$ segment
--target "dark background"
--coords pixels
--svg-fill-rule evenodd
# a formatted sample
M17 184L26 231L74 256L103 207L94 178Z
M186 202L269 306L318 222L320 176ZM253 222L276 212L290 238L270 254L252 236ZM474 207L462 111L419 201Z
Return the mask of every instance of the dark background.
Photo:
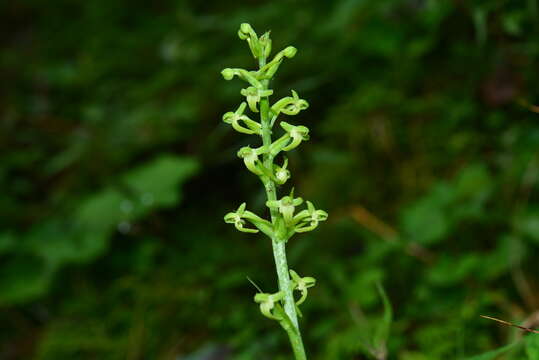
M255 64L245 43L237 38L239 23L250 22L258 33L271 29L276 51L293 44L299 51L295 58L284 62L273 85L277 99L294 89L311 104L310 109L287 121L310 126L312 138L289 155L296 193L328 211L331 218L316 231L291 239L288 247L290 267L319 280L303 307L301 326L311 359L370 359L369 346L384 311L375 284L382 283L392 304L394 319L390 334L373 345L376 350L388 350L390 360L458 359L500 347L523 335L479 317L486 314L538 328L539 284L539 154L539 87L539 5L537 1L380 0L304 1L110 1L29 0L0 2L0 360L141 359L291 359L286 336L277 324L263 317L252 300L255 289L246 279L247 275L268 292L277 289L270 243L264 236L239 233L222 221L223 215L245 201L259 214L265 213L263 188L235 155L238 148L254 141L220 121L223 113L237 108L241 81L224 82L219 72L226 67L252 68ZM525 351L518 349L502 358L523 360ZM528 350L528 359L539 359L539 351Z

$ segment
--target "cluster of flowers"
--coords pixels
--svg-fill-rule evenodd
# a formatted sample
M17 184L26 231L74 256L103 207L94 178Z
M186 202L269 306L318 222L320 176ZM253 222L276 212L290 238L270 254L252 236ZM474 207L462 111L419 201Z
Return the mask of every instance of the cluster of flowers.
M245 114L247 107L254 113L261 113L260 101L273 95L273 90L267 88L268 81L272 78L285 58L293 58L298 50L290 46L276 54L271 61L265 62L270 55L272 43L268 32L259 37L249 24L243 23L238 33L240 39L246 40L255 59L259 59L260 67L256 72L237 68L226 68L221 72L225 80L231 80L236 77L247 82L249 86L241 90L240 94L246 98L235 111L227 112L223 117L224 122L231 125L233 129L241 133L263 137L265 131L271 133L271 129L280 114L295 115L309 107L308 101L300 98L293 89L291 95L280 99L266 110L266 124L252 119ZM252 233L262 232L271 238L286 242L296 233L302 233L314 230L320 222L325 221L329 215L324 211L316 209L311 202L306 201L306 208L296 212L296 208L303 203L303 198L293 196L293 189L290 194L278 200L268 200L265 205L276 214L271 222L246 209L246 204L242 203L237 210L226 214L224 218L225 222L232 224L241 232ZM270 181L278 185L284 185L291 175L287 167L289 162L285 156L281 166L273 163L273 159L282 152L291 151L309 138L309 130L306 126L296 125L281 121L279 125L285 133L271 143L255 148L248 146L242 147L237 154L244 162L248 170L261 178L264 184ZM282 321L287 316L280 304L285 294L280 291L272 294L258 293L255 297L255 301L260 304L260 310L266 317ZM290 269L290 279L292 290L300 291L301 297L296 302L296 306L304 302L307 295L307 288L314 286L316 280L311 277L301 277ZM270 158L269 162L264 160Z

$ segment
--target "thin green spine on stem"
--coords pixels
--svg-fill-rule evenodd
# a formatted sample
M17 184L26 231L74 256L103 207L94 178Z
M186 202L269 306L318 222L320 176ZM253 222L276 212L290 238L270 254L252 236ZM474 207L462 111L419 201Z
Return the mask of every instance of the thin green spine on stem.
M279 288L284 294L284 309L296 329L287 330L295 356L297 360L305 360L306 356L299 327L293 294L293 290L291 285L286 255L286 247L284 239L277 239L275 234L272 238L272 246L278 278ZM271 131L269 101L267 97L263 97L260 103L260 114L261 118L263 146L269 147L271 144ZM268 200L277 200L275 182L267 177L264 182L266 194ZM265 168L273 168L273 159L270 153L267 153L262 156ZM270 211L272 223L275 224L277 217L281 216L277 210L273 208ZM265 64L265 58L261 57L259 63L261 69ZM267 89L269 80L262 81L263 89Z

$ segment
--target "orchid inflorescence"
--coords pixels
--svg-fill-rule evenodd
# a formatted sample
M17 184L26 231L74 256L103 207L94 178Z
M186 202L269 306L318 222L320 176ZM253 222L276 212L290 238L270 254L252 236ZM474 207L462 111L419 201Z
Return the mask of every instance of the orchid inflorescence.
M295 234L313 230L329 216L325 211L317 209L311 202L306 201L306 209L298 209L303 203L303 198L294 196L294 189L278 200L277 195L277 187L285 184L291 176L288 166L288 159L283 154L296 148L304 141L309 140L309 129L302 125L294 125L281 120L279 126L282 130L282 135L273 141L271 137L276 123L281 115L293 116L309 107L308 101L300 98L296 91L291 90L291 96L287 96L270 105L269 98L275 92L269 88L269 83L285 58L293 58L298 50L292 46L287 47L269 60L272 44L269 31L259 37L249 24L242 23L238 32L239 39L247 41L254 58L258 60L259 68L253 71L237 68L227 68L221 71L225 80L231 80L236 77L249 84L239 92L246 98L236 110L224 114L223 121L242 134L260 136L263 142L259 147L243 146L236 155L243 160L248 170L258 176L265 187L267 198L266 204L272 217L269 221L246 209L246 204L242 203L237 210L226 214L224 218L225 222L234 225L237 230L247 233L263 233L271 238L279 281L279 291L274 293L257 293L254 301L260 305L260 310L264 316L279 321L289 335L296 359L306 359L296 317L301 314L298 307L306 300L307 289L314 286L316 280L311 277L301 277L294 271L288 269L284 244ZM253 119L246 114L247 109L259 115L259 121ZM280 155L284 158L279 166L273 161ZM293 295L294 291L300 291L300 297L296 300Z

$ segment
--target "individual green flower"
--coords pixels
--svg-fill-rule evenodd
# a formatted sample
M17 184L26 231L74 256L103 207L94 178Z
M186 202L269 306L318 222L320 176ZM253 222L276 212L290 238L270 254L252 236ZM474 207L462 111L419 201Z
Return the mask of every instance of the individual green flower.
M294 216L294 222L296 225L294 229L295 232L300 233L311 231L318 226L319 222L327 220L328 216L327 212L320 210L315 209L314 205L310 201L306 201L307 209L301 211Z
M250 146L245 146L240 149L237 154L239 157L243 159L246 166L250 171L257 175L261 175L264 173L262 169L263 165L259 160L258 156L264 152L264 148L262 147L255 149L248 147Z
M283 121L280 126L287 132L285 134L271 144L268 153L274 158L279 152L284 151L288 151L293 149L299 145L303 141L309 139L309 129L304 126L295 126Z
M235 212L231 212L227 213L224 217L224 221L227 223L234 224L237 230L248 233L256 233L260 230L266 234L272 234L272 226L270 222L261 218L255 214L250 211L246 210L246 203L242 203ZM243 227L246 223L246 219L258 229L254 229Z
M293 289L301 292L301 298L296 301L296 305L300 305L304 302L307 297L308 293L308 288L315 286L316 279L312 277L300 277L294 270L290 269L289 271L291 276L292 284Z
M274 58L258 71L266 80L274 76L285 56L287 58L293 58L297 52L296 48L292 46L288 46L288 47L276 54Z
M238 35L241 40L246 40L254 57L254 58L258 58L262 55L262 51L260 43L258 37L256 33L251 26L247 23L242 23L238 31Z
M275 165L275 173L274 173L276 183L280 185L284 184L291 176L290 172L287 168L288 163L288 159L285 157L284 161L283 166L281 166Z
M298 114L302 110L307 109L309 105L307 101L299 98L298 94L292 89L292 97L286 97L281 99L277 102L271 107L272 112L277 116L281 112L288 115L294 115Z
M253 86L240 90L241 95L245 96L249 105L249 108L254 112L258 112L257 105L261 98L263 97L267 97L273 94L273 90L264 90Z
M279 322L282 318L274 315L271 311L275 308L276 304L284 298L284 292L280 291L273 294L263 293L257 293L254 298L255 302L260 304L260 310L263 315L271 319L278 320Z
M233 80L234 76L238 76L241 79L247 82L251 85L257 88L263 87L257 78L257 73L248 71L244 69L238 68L226 68L221 71L221 73L224 79L228 81Z
M293 149L297 147L301 142L309 139L309 130L307 127L299 125L300 126L295 126L283 121L280 124L282 128L286 131L288 135L292 140L290 143L282 148L283 151L288 151Z
M247 116L243 114L247 104L243 101L235 112L228 112L223 115L223 121L228 124L231 124L233 128L237 131L241 133L250 134L261 134L261 125L257 122L252 120ZM243 122L247 127L242 126L239 122Z
M282 197L280 200L268 200L265 205L270 208L274 208L278 209L279 213L281 213L284 219L286 224L292 223L295 207L300 205L303 201L303 199L299 197L298 198L294 198L292 193L291 195Z

